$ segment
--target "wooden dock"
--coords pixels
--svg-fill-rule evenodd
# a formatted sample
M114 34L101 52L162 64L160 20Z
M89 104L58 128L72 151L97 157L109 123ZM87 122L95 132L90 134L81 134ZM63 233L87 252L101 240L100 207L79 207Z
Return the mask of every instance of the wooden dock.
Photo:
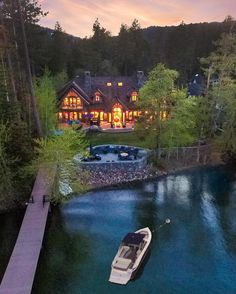
M26 294L31 293L35 274L43 240L50 204L47 200L49 199L43 195L48 195L51 191L52 181L48 180L47 172L41 169L38 173L36 179L33 189L20 230L17 240L10 259L0 286L0 294Z

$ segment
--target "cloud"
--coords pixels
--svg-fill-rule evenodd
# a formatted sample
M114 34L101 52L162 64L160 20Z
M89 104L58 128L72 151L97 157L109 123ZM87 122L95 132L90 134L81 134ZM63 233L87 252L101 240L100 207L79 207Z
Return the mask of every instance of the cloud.
M117 34L122 23L130 25L135 17L139 20L142 27L147 27L153 25L157 26L174 25L178 25L182 20L186 23L221 21L228 15L236 10L236 1L232 0L200 0L196 1L186 0L134 0L98 0L94 1L90 0L40 0L44 10L49 11L49 15L41 20L41 24L53 28L58 20L66 32L81 37L92 35L92 26L97 17L103 27L112 32L113 36Z

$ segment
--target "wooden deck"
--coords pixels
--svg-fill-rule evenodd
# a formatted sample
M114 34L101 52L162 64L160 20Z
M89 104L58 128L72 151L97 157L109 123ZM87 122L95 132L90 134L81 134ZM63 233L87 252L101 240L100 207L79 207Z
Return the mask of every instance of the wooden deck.
M17 240L3 278L0 287L0 294L26 294L31 293L35 274L40 253L42 246L47 219L50 206L50 202L43 202L43 195L48 195L51 189L51 185L45 170L39 170L33 189L31 196L31 201L29 201Z

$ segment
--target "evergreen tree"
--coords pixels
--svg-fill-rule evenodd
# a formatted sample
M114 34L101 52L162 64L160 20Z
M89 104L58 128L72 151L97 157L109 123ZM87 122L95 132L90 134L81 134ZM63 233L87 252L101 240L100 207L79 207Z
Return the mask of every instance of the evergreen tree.
M148 62L149 58L148 59L149 48L147 43L144 39L141 32L141 28L139 22L135 19L130 28L126 25L122 24L120 30L117 40L116 44L116 48L115 63L119 71L123 75L131 75L135 71L139 69L145 69L150 62Z
M0 123L0 175L1 179L0 186L0 209L6 208L10 206L12 203L13 190L12 187L12 175L10 169L10 165L12 160L8 157L6 150L6 147L8 143L9 135L9 130L6 124Z
M207 92L206 99L209 101L211 114L211 134L220 138L221 146L223 151L233 157L235 157L236 151L235 146L236 134L234 129L235 127L235 88L236 80L235 76L236 60L236 35L232 33L228 34L223 34L219 40L215 42L216 49L206 58L201 59L202 65L207 77Z
M54 31L51 36L50 49L50 55L49 68L53 74L56 74L63 71L67 70L66 64L67 58L68 49L67 46L67 39L66 35L58 21L56 22Z

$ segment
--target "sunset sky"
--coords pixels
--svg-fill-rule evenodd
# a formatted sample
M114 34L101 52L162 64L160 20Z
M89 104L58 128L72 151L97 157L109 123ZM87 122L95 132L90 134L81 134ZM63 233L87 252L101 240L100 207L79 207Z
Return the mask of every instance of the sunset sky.
M92 25L97 17L101 25L111 32L113 36L118 34L121 23L130 25L135 17L138 19L142 28L154 25L154 26L177 25L183 21L189 23L219 21L223 21L226 16L230 14L235 18L236 4L236 0L149 0L61 0L40 0L43 9L49 12L48 16L41 20L41 25L53 28L57 20L66 32L81 37L90 36L92 33Z

